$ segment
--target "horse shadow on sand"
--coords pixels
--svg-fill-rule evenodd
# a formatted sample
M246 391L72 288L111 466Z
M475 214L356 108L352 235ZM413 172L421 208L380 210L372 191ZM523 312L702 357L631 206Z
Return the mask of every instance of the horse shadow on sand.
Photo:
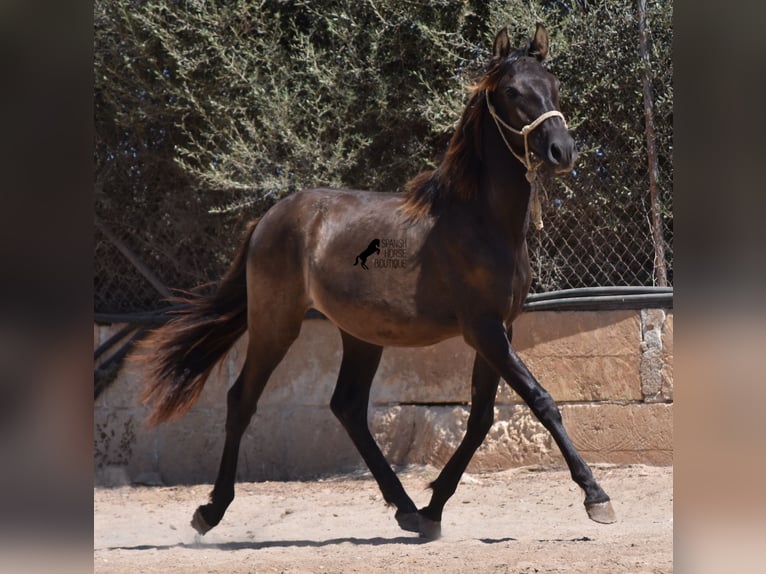
M379 546L389 544L397 544L418 545L430 543L430 539L408 536L400 536L391 538L378 537L368 538L346 537L323 540L280 540L256 541L237 541L217 543L213 542L195 542L189 543L181 542L173 544L163 545L145 544L141 545L109 547L105 550L168 550L174 548L199 549L215 549L232 551L241 550L257 550L271 548L309 547L314 548L337 545L348 543L361 546Z

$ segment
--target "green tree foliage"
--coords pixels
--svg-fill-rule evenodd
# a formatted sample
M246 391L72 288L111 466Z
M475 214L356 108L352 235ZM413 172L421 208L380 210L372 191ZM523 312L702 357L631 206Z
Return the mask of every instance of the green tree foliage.
M444 150L464 104L468 87L488 58L494 32L506 24L517 44L523 42L538 20L545 22L552 36L551 67L561 80L564 109L583 153L578 175L550 186L549 198L562 200L570 211L583 204L595 210L613 201L632 202L645 193L646 169L638 37L633 3L621 0L584 11L577 2L356 0L95 0L96 214L130 243L168 285L186 287L218 277L227 262L243 220L259 215L281 197L300 189L321 184L396 192L417 172L434 164ZM650 2L659 144L667 199L672 182L672 131L671 2ZM99 260L110 260L106 247L97 245L96 293L113 292L124 278ZM146 294L127 307L146 307L152 296ZM605 217L598 223L619 227L619 219Z

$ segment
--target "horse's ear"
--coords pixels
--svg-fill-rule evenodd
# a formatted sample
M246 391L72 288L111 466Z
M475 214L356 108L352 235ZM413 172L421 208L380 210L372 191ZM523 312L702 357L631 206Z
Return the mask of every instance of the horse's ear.
M511 51L510 41L508 35L507 28L503 27L496 35L493 46L493 59L505 59Z
M549 50L549 39L548 34L543 24L537 22L537 27L529 48L529 55L537 58L541 62L547 57Z

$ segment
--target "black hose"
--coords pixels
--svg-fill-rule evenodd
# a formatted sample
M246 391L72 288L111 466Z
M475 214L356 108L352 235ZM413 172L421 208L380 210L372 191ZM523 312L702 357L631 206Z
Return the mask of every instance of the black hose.
M673 287L645 287L623 286L610 286L608 287L593 287L551 291L540 293L533 293L529 294L526 300L528 302L555 299L582 297L596 297L614 295L633 295L661 293L673 295Z
M586 297L587 296L542 300L529 300L524 304L523 309L530 312L541 311L586 310L609 310L655 308L673 308L673 298L672 293L650 293L648 294L606 295Z

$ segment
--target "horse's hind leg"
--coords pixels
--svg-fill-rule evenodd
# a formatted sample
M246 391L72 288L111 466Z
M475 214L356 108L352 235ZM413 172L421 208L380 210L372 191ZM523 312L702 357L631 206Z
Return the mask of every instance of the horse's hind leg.
M265 386L265 380L251 377L247 375L248 365L246 364L234 384L227 393L226 437L218 474L210 499L209 503L198 507L193 517L191 524L200 534L204 534L219 523L234 496L234 485L240 441L248 422L255 411L255 405L262 390ZM247 396L247 400L242 400L243 393Z
M475 452L483 441L493 422L495 397L500 377L477 353L474 363L472 377L472 403L465 436L460 445L431 486L433 491L429 505L421 509L420 532L421 536L434 539L440 537L440 526L443 508L447 501L454 493L461 477Z
M303 310L292 312L291 317L275 323L276 313L269 309L273 316L269 318L268 324L255 320L251 317L247 355L244 366L234 385L228 391L227 400L226 437L218 475L208 504L202 505L196 510L191 524L200 534L204 534L219 523L234 497L234 486L236 474L239 448L242 436L256 410L257 403L273 370L280 362L291 345L298 336L303 316Z
M402 529L418 532L418 518L417 509L383 455L369 430L367 419L367 414L370 388L382 354L382 347L364 342L342 331L343 357L337 384L331 400L331 409L342 424L376 480L387 503L397 506L396 519Z

